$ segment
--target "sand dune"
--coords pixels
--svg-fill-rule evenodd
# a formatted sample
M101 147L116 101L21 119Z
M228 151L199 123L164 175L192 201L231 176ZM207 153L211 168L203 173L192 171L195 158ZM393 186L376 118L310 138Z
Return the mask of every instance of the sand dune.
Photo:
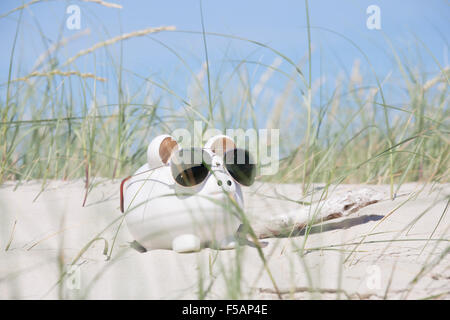
M351 215L314 225L306 238L303 230L266 239L268 246L262 249L278 289L277 293L255 248L246 245L237 250L217 251L207 248L197 253L179 254L162 249L141 254L128 246L133 239L123 223L115 240L111 259L107 262L104 254L105 242L111 250L118 225L111 222L120 219L117 182L99 181L90 192L85 207L81 206L85 190L82 181L51 181L41 193L41 182L35 181L21 184L16 191L13 181L0 186L0 298L40 299L44 298L133 299L196 299L205 294L207 298L250 298L277 299L280 293L283 298L301 299L306 298L345 299L450 298L450 259L448 255L450 240L450 219L447 213L450 185L423 186L418 184L404 184L395 200L388 200L389 186L343 185L329 190L328 197L368 187L383 198L379 202L360 209ZM245 193L246 209L254 226L261 229L275 217L300 209L300 205L288 199L299 200L300 185L257 184ZM86 250L77 261L77 267L68 267L85 246ZM62 273L69 268L72 275L58 283ZM317 200L321 193L319 184L312 200ZM105 232L91 245L86 245L106 228Z

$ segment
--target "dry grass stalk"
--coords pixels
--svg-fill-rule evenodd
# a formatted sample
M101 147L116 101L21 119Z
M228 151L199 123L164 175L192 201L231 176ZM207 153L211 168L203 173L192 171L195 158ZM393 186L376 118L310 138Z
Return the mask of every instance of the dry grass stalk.
M146 29L135 31L117 36L102 42L100 42L89 48L81 51L77 53L77 54L66 61L63 66L66 66L72 63L77 59L82 56L86 55L100 48L111 45L117 42L129 39L134 37L138 37L153 33L157 33L163 31L173 31L176 29L175 26L163 26L159 27L149 28Z
M43 53L38 57L32 69L34 70L38 68L45 60L46 59L58 49L65 46L66 44L79 38L86 35L89 35L91 32L89 28L87 28L76 34L68 38L63 38L58 42L53 44Z
M95 3L106 7L113 8L122 9L122 5L113 3L107 2L100 0L83 0L81 1Z
M95 79L95 80L104 82L107 80L106 78L98 77L91 73L81 73L77 71L71 71L51 70L53 71L45 72L33 72L24 77L15 79L11 81L17 82L18 81L25 81L33 77L48 77L56 75L65 76L71 76L75 75L84 78L90 78Z
M447 74L450 73L450 67L446 67L440 74L432 79L429 80L424 84L423 89L425 91L429 90L432 87L439 82L447 82L448 84L448 78Z
M0 15L0 19L9 15L17 11L27 8L29 6L39 2L43 2L45 0L33 0L28 3L24 4L21 6L15 8L4 14Z
M45 2L48 0L33 0L16 8L15 8L4 14L0 15L0 19L5 17L17 11L23 10L24 9L34 4L41 2ZM95 3L106 7L122 9L122 5L118 4L107 2L100 0L83 0L81 1Z

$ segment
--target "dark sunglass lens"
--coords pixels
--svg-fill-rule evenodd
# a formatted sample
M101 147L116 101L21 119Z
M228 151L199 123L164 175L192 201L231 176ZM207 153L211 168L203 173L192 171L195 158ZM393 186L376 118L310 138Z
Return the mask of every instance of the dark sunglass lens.
M228 171L233 178L239 183L245 186L249 186L252 185L255 179L256 172L256 168L255 163L253 159L248 151L243 149L234 149L225 153L224 158L225 165Z
M208 175L211 161L210 157L207 153L200 149L194 149L181 150L174 155L171 160L171 167L172 175L177 183L183 186L188 187L197 185L204 181Z

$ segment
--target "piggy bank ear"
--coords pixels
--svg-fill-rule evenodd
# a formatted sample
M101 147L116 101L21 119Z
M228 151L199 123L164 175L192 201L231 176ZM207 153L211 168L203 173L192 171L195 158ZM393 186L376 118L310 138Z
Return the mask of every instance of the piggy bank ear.
M205 149L209 149L210 150L214 153L220 156L222 156L226 151L231 150L236 148L236 146L234 142L229 136L223 135L216 135L208 140L204 147Z
M147 154L147 158L150 168L155 168L167 164L171 157L173 152L178 149L178 143L174 140L172 136L168 135L159 135L152 140L148 147Z

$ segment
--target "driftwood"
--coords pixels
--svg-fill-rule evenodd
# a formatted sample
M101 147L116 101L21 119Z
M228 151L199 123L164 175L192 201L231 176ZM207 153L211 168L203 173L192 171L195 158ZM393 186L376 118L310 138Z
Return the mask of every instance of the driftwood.
M257 236L261 239L263 238L274 237L302 230L309 224L313 224L320 223L324 221L350 215L356 212L360 209L367 206L378 202L386 197L384 193L368 188L364 188L356 190L339 193L331 196L325 200L317 202L307 206L302 206L298 209L283 214L279 214L264 220L255 222L252 226Z

